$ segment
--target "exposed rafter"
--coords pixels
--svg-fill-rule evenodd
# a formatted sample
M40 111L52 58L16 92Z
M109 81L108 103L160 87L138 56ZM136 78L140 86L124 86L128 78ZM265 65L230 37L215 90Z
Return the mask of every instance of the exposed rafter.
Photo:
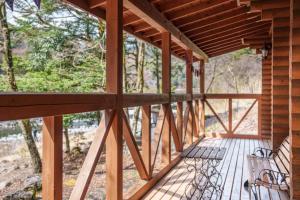
M124 7L131 11L141 18L146 22L161 32L170 32L172 36L172 40L176 42L179 45L186 49L191 49L194 53L194 57L195 55L198 59L202 59L207 60L208 56L196 45L187 37L175 26L168 20L150 3L146 0L124 0Z

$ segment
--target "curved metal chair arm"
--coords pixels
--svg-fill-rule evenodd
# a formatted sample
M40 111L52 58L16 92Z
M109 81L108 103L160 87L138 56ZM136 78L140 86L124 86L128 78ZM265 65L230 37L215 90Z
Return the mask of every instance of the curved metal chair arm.
M255 182L257 183L258 181L262 183L263 183L263 185L270 188L274 187L278 187L279 188L283 185L288 185L287 183L287 179L289 176L288 174L277 171L272 170L268 169L264 169L260 171L259 175L260 176L256 178ZM261 180L261 177L265 177L263 176L268 176L268 180L271 180L269 181Z
M275 153L273 150L265 148L260 147L256 147L258 148L255 148L253 153L251 154L258 157L267 158L272 158Z

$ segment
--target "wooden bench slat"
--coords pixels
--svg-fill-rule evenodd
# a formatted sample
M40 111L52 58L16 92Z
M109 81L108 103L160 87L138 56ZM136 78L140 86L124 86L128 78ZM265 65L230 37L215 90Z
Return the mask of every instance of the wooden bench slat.
M289 188L290 181L289 177L287 178L286 183L284 181L282 184L278 185L274 184L283 180L283 177L279 174L275 174L271 173L267 174L260 173L264 170L269 170L277 172L285 173L285 174L289 175L290 157L290 152L289 147L290 143L289 141L289 137L287 137L283 142L278 149L278 150L274 156L273 159L268 158L264 158L258 157L254 155L248 155L247 157L249 172L249 184L255 184L277 190L288 190ZM278 175L278 177L275 176Z

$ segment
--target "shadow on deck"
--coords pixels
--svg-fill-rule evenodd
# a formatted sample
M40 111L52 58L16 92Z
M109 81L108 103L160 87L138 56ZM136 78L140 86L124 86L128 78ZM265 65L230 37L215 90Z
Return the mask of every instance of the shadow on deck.
M227 149L224 158L219 165L218 168L223 178L222 182L223 190L220 199L240 200L246 200L250 198L248 190L244 188L243 183L248 179L248 169L246 155L251 154L255 147L261 147L270 148L270 141L266 140L238 139L227 139L205 138L197 146L225 147ZM184 161L182 161L167 174L144 198L146 200L154 199L156 200L161 199L165 200L172 199L188 199L185 195L185 190L190 190L189 183L192 179L194 174L189 172ZM273 199L276 200L280 200L289 199L288 194L284 192L280 192L262 187L259 190L260 199L265 200ZM199 193L194 193L191 199L198 199ZM212 199L217 199L214 194ZM252 195L251 199L255 199L253 195Z

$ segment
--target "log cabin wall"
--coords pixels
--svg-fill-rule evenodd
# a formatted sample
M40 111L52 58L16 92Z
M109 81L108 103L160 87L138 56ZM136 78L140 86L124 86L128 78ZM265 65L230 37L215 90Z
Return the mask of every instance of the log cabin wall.
M291 15L290 20L291 18L290 35L290 120L290 124L291 130L290 128L291 144L291 163L292 161L290 172L291 170L291 199L300 199L300 170L299 172L300 166L300 39L299 41L300 35L300 0L291 0Z
M272 80L272 58L271 51L267 58L263 59L262 64L262 87L261 108L261 136L264 138L271 138L271 104Z
M273 42L272 51L272 114L272 141L273 149L277 149L284 139L289 133L289 16L274 16L272 22L272 44Z

